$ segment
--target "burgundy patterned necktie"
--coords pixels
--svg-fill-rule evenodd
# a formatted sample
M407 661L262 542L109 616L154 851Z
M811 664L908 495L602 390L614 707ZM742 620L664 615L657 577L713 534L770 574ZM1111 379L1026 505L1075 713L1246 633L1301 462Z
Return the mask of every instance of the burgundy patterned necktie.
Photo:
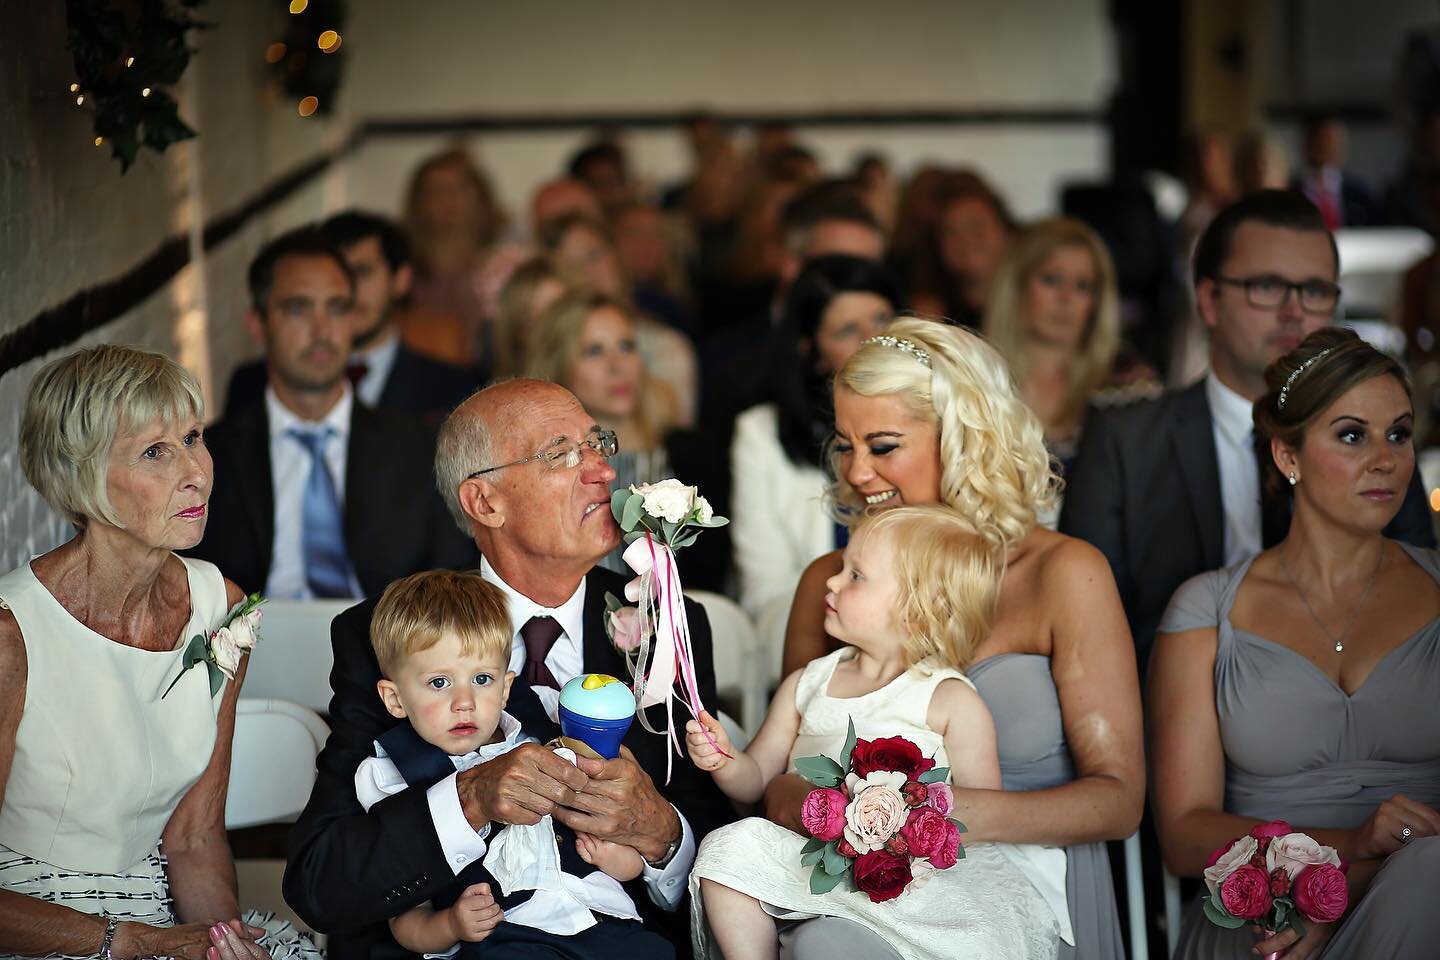
M536 616L527 621L520 632L526 648L526 662L524 670L524 678L531 687L544 686L559 690L560 686L545 663L545 659L562 632L561 625L551 616Z

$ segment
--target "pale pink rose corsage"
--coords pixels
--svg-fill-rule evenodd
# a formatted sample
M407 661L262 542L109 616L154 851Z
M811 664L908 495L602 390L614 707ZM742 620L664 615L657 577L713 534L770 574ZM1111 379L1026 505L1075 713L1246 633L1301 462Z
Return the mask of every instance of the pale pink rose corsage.
M248 596L231 610L221 624L207 635L197 634L191 638L182 656L181 670L162 695L163 700L189 669L200 663L205 663L209 676L211 697L220 691L225 679L233 679L242 659L252 649L259 638L258 628L261 617L260 606L267 601L258 593Z

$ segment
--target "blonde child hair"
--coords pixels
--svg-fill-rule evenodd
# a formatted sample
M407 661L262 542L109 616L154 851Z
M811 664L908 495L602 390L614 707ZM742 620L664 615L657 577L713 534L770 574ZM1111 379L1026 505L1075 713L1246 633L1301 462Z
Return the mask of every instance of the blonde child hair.
M392 680L394 671L408 657L432 647L447 633L458 635L463 655L496 656L508 661L513 635L506 598L501 590L483 579L478 572L438 569L413 574L392 583L386 588L375 610L371 624L371 642L384 677Z
M898 586L896 616L906 633L905 650L907 664L913 666L933 656L945 666L962 670L973 660L975 650L991 629L1004 566L1002 551L980 536L962 516L944 505L891 508L865 520L856 532L855 538L889 536L893 549L893 570Z

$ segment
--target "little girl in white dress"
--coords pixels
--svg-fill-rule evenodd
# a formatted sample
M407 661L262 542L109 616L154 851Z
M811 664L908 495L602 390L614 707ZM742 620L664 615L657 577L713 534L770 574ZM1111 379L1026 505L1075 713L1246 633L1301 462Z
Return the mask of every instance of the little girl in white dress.
M987 708L961 670L988 631L1004 563L954 512L940 506L890 509L861 526L845 550L843 570L828 582L826 631L848 645L784 679L762 728L744 753L734 749L719 724L707 714L687 725L687 744L693 763L713 774L723 793L742 804L759 801L770 779L793 769L796 757L825 755L839 762L851 720L859 739L905 736L949 773L955 788L1001 789L993 721ZM819 896L809 891L810 867L801 867L802 849L808 838L763 819L749 818L710 833L701 846L691 878L693 933L697 957L713 955L712 940L727 959L777 957L777 920L796 921L827 915L861 923L881 936L906 960L946 957L1028 960L1055 957L1060 939L1071 941L1064 889L1065 854L1059 848L986 843L965 844L964 858L949 869L922 872L898 898L878 903L844 883Z

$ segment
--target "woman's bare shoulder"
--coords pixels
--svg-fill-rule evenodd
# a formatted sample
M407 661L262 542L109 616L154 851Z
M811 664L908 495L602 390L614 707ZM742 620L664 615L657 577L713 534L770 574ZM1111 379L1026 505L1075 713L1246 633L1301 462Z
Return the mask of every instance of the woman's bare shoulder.
M843 551L835 550L820 556L810 563L801 576L798 592L813 588L818 583L823 590L824 581L838 573L843 568Z
M28 670L28 662L24 639L19 624L12 611L7 607L0 607L0 690L8 696L24 688Z

